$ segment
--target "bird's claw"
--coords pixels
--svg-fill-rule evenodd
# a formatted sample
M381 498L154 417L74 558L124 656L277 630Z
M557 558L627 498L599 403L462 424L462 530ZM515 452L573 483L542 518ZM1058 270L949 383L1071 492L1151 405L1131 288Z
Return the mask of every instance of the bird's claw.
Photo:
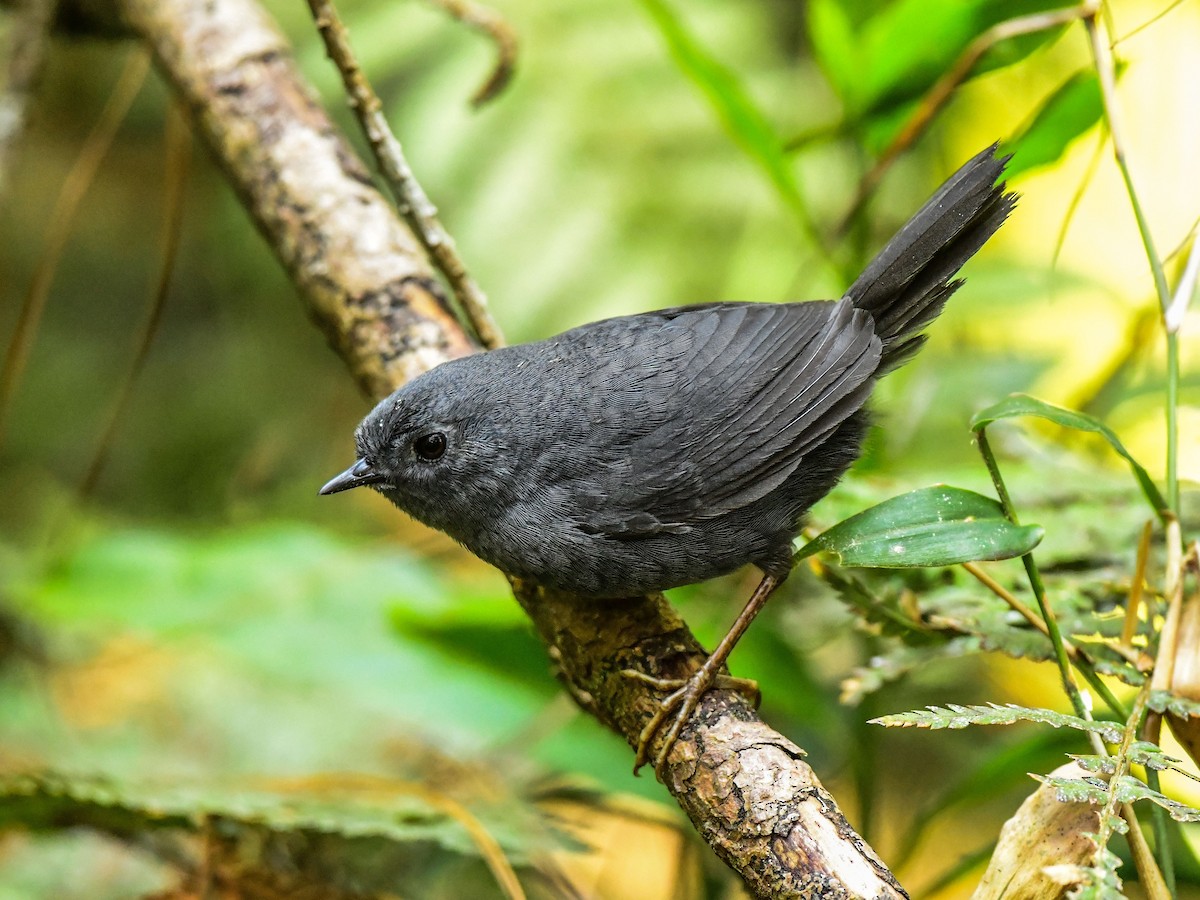
M634 774L650 761L650 746L655 736L667 718L674 712L674 718L653 761L656 774L662 781L665 762L684 726L691 717L705 693L712 688L735 691L749 697L756 708L761 700L761 692L756 681L719 673L714 675L702 667L688 679L670 679L658 678L636 670L626 669L623 674L647 684L659 690L670 692L660 703L656 712L640 733L636 750Z

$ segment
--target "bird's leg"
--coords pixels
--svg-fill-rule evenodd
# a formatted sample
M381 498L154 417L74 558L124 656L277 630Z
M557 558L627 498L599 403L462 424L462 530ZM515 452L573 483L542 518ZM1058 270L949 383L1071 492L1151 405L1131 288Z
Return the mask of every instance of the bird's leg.
M663 765L680 732L693 713L704 694L713 687L727 687L739 690L749 688L757 695L757 685L744 679L735 679L720 673L729 655L771 594L784 579L767 574L760 582L736 620L703 665L685 682L654 679L628 669L627 674L664 688L677 687L674 691L661 701L659 709L640 734L635 761L634 773L648 761L650 744L665 720L674 713L674 718L655 759L655 770L661 779Z
M710 689L728 690L740 693L751 699L756 709L761 701L761 692L757 680L733 676L723 673L718 673L710 684ZM622 674L651 686L663 692L675 692L688 684L688 679L680 678L659 678L634 669L623 669Z
M626 669L621 672L665 692L671 692L660 704L654 715L640 733L635 761L634 774L648 761L649 745L655 734L669 715L684 701L691 679L666 679L656 678L636 670ZM739 678L718 672L711 679L706 689L715 689L736 691L746 696L757 709L761 699L761 692L757 682L751 679ZM656 765L657 773L666 753L659 755ZM669 750L675 738L670 736L665 750Z

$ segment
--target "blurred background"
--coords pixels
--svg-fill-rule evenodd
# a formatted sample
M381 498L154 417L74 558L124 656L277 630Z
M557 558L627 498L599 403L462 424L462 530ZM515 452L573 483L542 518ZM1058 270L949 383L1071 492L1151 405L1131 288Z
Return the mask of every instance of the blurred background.
M170 784L271 783L291 777L320 793L319 773L370 773L452 797L493 828L517 866L562 871L589 897L663 898L738 895L653 777L632 778L630 750L560 696L546 659L499 574L365 491L319 499L315 490L352 460L354 426L369 408L202 148L195 147L185 187L183 237L160 328L110 444L100 437L134 356L161 255L168 90L151 72L89 189L59 264L26 366L0 430L0 763ZM991 142L1014 138L1018 212L979 255L918 360L882 382L874 400L879 421L862 462L811 518L822 527L887 496L937 481L990 490L967 426L973 412L1016 390L1100 415L1155 476L1164 470L1163 350L1151 277L1101 117L1086 38L1078 23L1009 45L961 88L826 254L815 245L797 210L832 236L870 166L939 75L986 25L1046 4L725 0L682 3L499 0L521 43L515 82L482 110L468 104L494 56L486 42L423 2L344 0L338 5L407 155L512 342L536 339L595 318L693 302L831 297L955 166ZM1065 708L1053 668L960 645L916 658L856 620L828 586L798 572L737 651L733 671L762 680L765 718L801 745L852 821L917 896L966 897L1004 820L1076 739L1035 729L927 733L883 731L865 720L929 703L1009 701ZM1200 4L1121 1L1111 8L1131 166L1160 254L1184 244L1200 212ZM56 198L133 48L121 42L56 38L0 216L0 338L7 344L41 259ZM1126 473L1099 449L1051 431L1007 429L1003 443L1022 510L1048 528L1042 558L1085 596L1126 587L1143 513ZM82 831L0 836L0 897L127 897L170 883L152 857ZM471 843L441 834L405 873L407 896L498 896ZM362 147L303 4L267 0L328 107ZM672 594L704 642L720 636L755 576L750 572ZM1198 347L1184 330L1180 476L1200 473ZM780 139L789 189L771 178L729 105L755 109ZM719 65L727 96L715 98L688 64L688 47ZM930 572L926 586L977 593L981 588ZM103 451L95 483L80 487Z

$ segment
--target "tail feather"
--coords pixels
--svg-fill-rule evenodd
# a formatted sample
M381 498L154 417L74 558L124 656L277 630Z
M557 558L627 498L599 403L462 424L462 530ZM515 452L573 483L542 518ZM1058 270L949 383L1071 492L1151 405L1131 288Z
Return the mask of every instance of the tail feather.
M999 181L1009 157L996 158L997 144L976 155L951 176L925 205L909 220L872 261L843 296L875 318L875 330L884 344L880 374L898 367L916 352L926 337L919 332L941 313L948 298L963 282L952 278L1000 227L1016 205L1017 194L1005 191L1005 183Z

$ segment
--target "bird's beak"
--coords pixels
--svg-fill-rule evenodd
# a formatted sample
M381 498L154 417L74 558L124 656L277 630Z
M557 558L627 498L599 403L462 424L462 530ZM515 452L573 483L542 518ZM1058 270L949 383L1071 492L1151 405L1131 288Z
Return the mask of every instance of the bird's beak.
M384 476L376 472L366 460L360 459L351 467L333 478L320 489L319 494L324 495L331 494L365 485L375 484L384 480Z

